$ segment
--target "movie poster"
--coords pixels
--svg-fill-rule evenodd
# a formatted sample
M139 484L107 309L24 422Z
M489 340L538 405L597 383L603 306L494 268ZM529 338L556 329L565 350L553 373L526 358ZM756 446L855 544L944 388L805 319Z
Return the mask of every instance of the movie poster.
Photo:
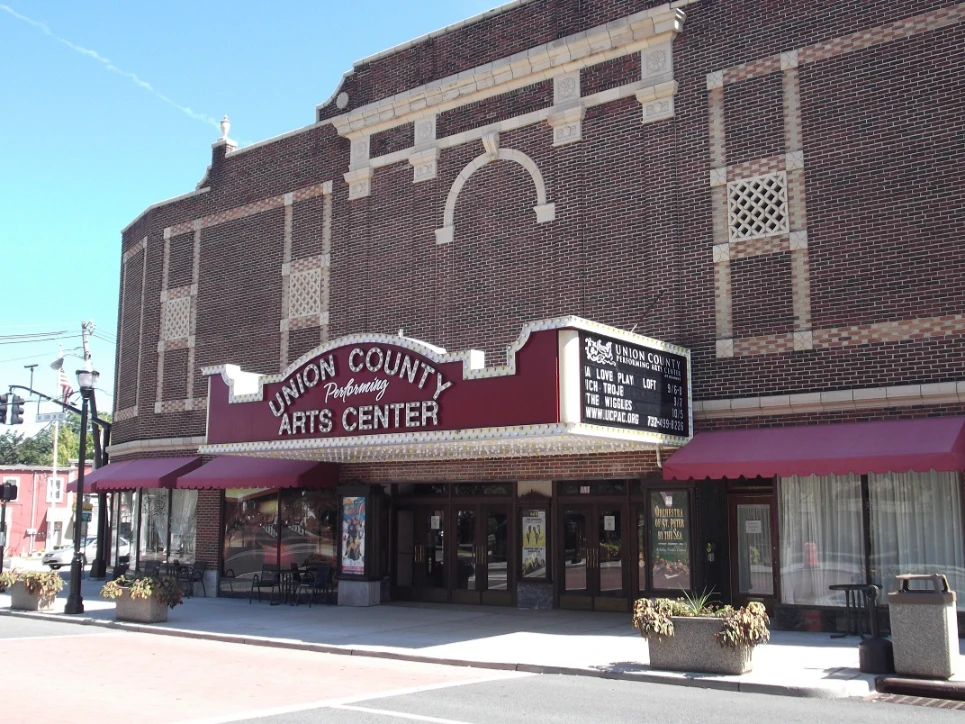
M364 559L365 531L365 497L343 497L341 545L342 556L341 569L342 574L363 575L365 571Z
M651 546L653 589L691 589L689 512L688 507L688 495L686 491L679 490L670 492L651 492Z
M523 578L530 579L543 579L547 578L546 545L546 510L528 510L523 513L522 520L522 570Z

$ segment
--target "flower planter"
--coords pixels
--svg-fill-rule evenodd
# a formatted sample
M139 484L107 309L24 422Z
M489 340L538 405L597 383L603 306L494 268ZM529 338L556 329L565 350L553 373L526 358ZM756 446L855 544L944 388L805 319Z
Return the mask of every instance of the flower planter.
M129 590L124 590L116 600L115 617L116 621L122 621L142 623L154 623L167 621L168 615L168 606L158 601L152 595L145 598L132 598Z
M713 635L721 630L721 619L709 617L684 617L672 616L675 634L669 637L649 637L648 642L651 667L657 669L738 675L752 671L754 646L733 648L719 646Z
M40 594L30 593L22 581L17 581L10 587L11 603L11 608L16 610L37 611L45 611L51 609L56 597L50 597L46 600L42 600Z

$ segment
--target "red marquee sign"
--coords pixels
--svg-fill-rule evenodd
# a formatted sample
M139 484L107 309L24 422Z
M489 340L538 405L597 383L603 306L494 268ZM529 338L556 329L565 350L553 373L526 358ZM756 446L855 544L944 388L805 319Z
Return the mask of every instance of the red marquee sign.
M555 331L533 333L515 357L516 374L477 376L479 370L471 367L469 354L451 355L435 353L429 346L404 338L370 335L350 341L339 340L304 357L282 375L260 379L261 393L239 394L244 373L232 375L235 368L204 370L210 377L208 444L412 433L478 428L555 423L558 419L557 340Z

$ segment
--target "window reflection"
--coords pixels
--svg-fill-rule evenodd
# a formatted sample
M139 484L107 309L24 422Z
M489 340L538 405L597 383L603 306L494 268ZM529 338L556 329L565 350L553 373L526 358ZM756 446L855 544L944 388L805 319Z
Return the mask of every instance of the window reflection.
M235 586L226 579L237 578L249 580L267 565L288 568L293 564L303 567L324 563L334 564L336 547L337 497L333 489L285 489L280 492L275 488L226 489L224 504L223 575L222 593L248 591L244 586Z

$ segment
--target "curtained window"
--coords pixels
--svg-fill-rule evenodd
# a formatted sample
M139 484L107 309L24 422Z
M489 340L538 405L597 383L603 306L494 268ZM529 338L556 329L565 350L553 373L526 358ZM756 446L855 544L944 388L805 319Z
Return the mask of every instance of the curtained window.
M168 489L141 490L141 505L139 545L139 562L155 560L160 561L166 561L166 548L168 540L169 511L168 513L169 493Z
M861 509L861 476L813 476L780 478L778 483L781 563L781 589L783 602L792 604L844 606L844 593L828 591L831 584L864 582L864 539Z
M894 591L896 574L945 574L951 588L957 592L958 609L965 611L965 556L963 552L961 493L957 472L931 472L925 473L869 475L869 494L871 506L872 580L886 592Z

